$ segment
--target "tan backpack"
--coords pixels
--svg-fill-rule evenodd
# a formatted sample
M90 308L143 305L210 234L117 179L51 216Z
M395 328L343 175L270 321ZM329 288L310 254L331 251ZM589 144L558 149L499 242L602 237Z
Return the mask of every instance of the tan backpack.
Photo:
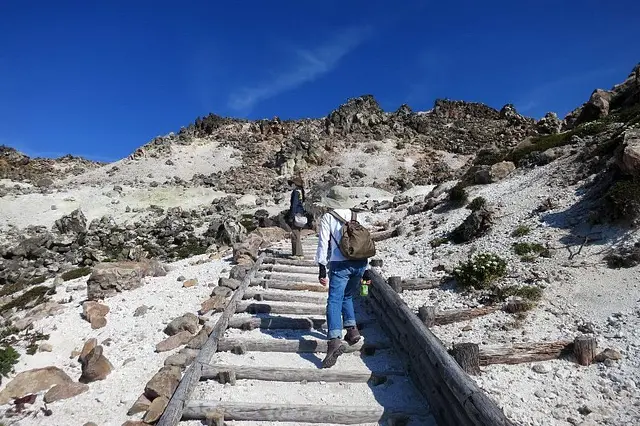
M344 257L350 260L364 260L376 255L376 250L375 245L368 230L357 221L356 213L351 211L351 221L346 221L334 211L328 212L343 225L342 230L342 236L339 243L333 235L330 236L336 243Z

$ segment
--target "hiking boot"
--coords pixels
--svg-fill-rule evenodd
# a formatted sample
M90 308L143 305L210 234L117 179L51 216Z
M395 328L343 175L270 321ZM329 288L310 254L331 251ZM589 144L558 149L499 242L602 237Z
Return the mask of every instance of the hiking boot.
M328 345L327 354L322 363L322 368L329 368L335 365L338 357L344 353L345 349L342 339L335 338L329 340Z
M346 333L345 338L344 338L349 345L353 345L360 341L361 337L361 336L356 326L346 327L347 332Z

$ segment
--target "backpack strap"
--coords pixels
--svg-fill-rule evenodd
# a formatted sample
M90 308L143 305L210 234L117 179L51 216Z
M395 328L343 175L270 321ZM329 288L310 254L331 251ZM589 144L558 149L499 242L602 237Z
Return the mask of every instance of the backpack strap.
M339 215L333 210L332 210L328 212L328 213L337 220L343 225L347 224L348 222ZM352 216L353 218L353 214L352 212Z
M351 221L353 222L357 222L357 213L355 211L351 210Z
M330 210L328 213L339 222L343 226L349 223L345 220L333 210ZM339 247L339 244L332 232L330 232L330 240L333 239L336 244L337 247Z

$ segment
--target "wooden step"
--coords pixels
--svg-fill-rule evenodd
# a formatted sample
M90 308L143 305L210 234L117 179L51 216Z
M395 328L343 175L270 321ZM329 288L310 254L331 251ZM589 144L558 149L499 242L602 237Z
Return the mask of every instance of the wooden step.
M262 313L285 314L310 315L320 315L326 312L326 305L310 304L295 304L287 302L267 302L242 301L237 304L236 313L240 313L244 312L254 314Z
M279 273L302 274L309 274L318 275L318 267L314 266L306 267L284 265L270 264L265 265L261 265L260 268L261 271L265 271Z
M376 384L380 384L385 381L387 376L404 376L405 372L398 370L394 370L382 371L374 373L370 371L347 371L323 369L299 368L273 367L255 367L224 364L205 365L203 367L201 380L212 379L218 379L220 372L233 373L237 379L289 382L318 382L322 381L327 382L337 382L366 383L370 381Z
M326 319L323 317L299 317L277 316L253 317L245 317L233 316L229 322L229 328L248 330L260 329L267 330L309 330L314 329L318 330L327 328ZM368 318L363 320L358 320L358 325L359 329L364 329L377 322L375 318Z
M294 292L279 292L255 289L251 288L246 291L243 296L244 300L253 299L260 301L275 301L286 302L303 303L326 304L327 300L326 294Z
M299 282L275 280L267 280L260 278L255 278L251 280L251 286L259 286L268 289L288 290L295 291L306 291L324 293L328 293L328 288L319 284L317 281L313 282Z
M306 423L351 424L373 423L395 419L405 419L416 416L426 416L430 413L424 407L411 408L395 411L387 410L380 405L372 406L359 406L351 404L343 406L329 405L257 403L226 402L203 400L192 400L185 403L182 420L205 420L215 418L216 413L225 420L268 421Z
M305 267L317 267L317 264L312 260L301 260L291 259L283 257L284 258L272 257L266 257L263 263L266 264L285 265Z
M218 351L231 351L239 353L248 352L285 352L308 353L326 353L327 349L327 340L313 339L304 339L292 340L284 339L240 338L235 337L231 338L222 338L219 342L218 347ZM387 349L391 347L389 341L365 342L365 339L361 339L357 344L350 346L346 344L345 353L360 351L364 351L368 353L374 352L378 349Z
M261 271L261 274L256 274L256 278L259 279L279 281L298 282L317 282L318 270L313 274L298 274L300 275L277 273Z

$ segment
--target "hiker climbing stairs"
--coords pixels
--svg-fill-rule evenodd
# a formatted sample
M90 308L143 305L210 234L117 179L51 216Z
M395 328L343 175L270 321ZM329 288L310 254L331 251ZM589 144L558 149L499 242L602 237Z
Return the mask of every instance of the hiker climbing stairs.
M158 424L162 426L174 426L181 421L201 421L214 425L232 424L271 425L280 423L326 425L352 424L369 425L477 425L484 424L509 425L491 406L478 408L473 404L486 405L487 401L468 383L463 383L462 397L442 391L439 386L418 387L431 379L419 378L427 374L442 381L437 354L433 355L435 365L427 373L410 360L416 356L429 356L429 351L422 354L408 353L397 338L411 339L399 323L385 324L387 305L400 302L382 302L384 292L376 291L380 300L372 300L368 297L357 297L354 301L358 326L363 339L347 348L332 368L322 370L321 363L327 350L326 317L327 288L318 283L318 268L313 261L318 238L312 236L303 239L304 259L292 259L289 243L275 244L262 252L222 310L222 315L210 324L213 330L193 363L186 372ZM427 392L431 400L442 403L435 411L427 401ZM459 406L448 407L447 398L460 399ZM476 419L469 419L464 405L474 411ZM486 423L484 409L494 418ZM445 414L448 409L459 410L458 414ZM416 326L425 328L416 316ZM397 335L387 334L390 330Z
M287 244L277 245L265 251L262 261L234 308L226 330L217 343L217 350L202 367L200 380L184 405L181 420L209 420L213 425L228 422L291 422L302 424L391 424L422 425L435 424L429 413L428 404L412 384L400 360L394 352L388 339L364 302L355 303L363 340L348 348L331 369L320 369L320 363L327 349L325 310L328 290L317 282L317 268L312 261L317 239L307 237L303 242L306 260L291 260Z

